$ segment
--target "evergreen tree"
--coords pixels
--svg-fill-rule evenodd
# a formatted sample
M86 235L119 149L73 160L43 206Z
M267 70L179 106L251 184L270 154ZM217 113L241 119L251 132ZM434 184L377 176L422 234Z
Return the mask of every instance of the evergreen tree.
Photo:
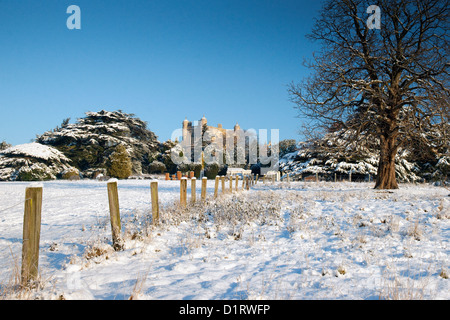
M129 177L132 173L132 163L131 158L124 145L118 145L115 150L111 155L109 159L108 171L108 175L115 178L121 179L125 179Z
M212 164L207 164L205 167L205 176L209 179L215 179L215 178L218 174L220 169L218 164L216 163L210 163Z
M280 157L282 157L287 154L290 153L295 152L297 147L297 143L295 139L286 139L279 142L279 149Z
M5 141L4 141L0 143L0 150L5 150L9 148L10 147L12 146Z
M38 136L36 141L42 144L48 145L56 148L63 153L72 161L72 165L78 169L83 176L92 178L94 173L100 170L107 169L109 156L114 150L115 146L122 144L127 148L133 165L132 172L138 174L147 172L150 163L155 160L160 151L160 144L155 134L149 130L146 123L132 114L127 114L120 111L109 112L109 111L102 110L98 112L87 112L85 117L79 119L74 123L69 123L69 117L62 122L61 127Z
M178 141L171 141L170 139L166 141L162 143L161 143L159 148L160 152L157 157L157 160L165 165L167 172L171 173L172 174L176 173L177 169L177 165L173 163L172 159L171 158L171 149L175 147L177 145Z

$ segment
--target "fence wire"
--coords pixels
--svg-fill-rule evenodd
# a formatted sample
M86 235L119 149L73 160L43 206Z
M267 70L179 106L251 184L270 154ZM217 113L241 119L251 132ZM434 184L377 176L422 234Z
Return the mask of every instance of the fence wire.
M11 206L1 210L0 209L0 213L2 213L18 206L23 206L25 201L31 200L31 198L29 198L25 199L25 200Z

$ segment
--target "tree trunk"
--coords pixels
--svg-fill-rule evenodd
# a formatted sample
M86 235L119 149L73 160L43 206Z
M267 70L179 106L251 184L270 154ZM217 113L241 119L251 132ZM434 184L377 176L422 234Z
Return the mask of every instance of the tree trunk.
M386 137L381 135L380 144L380 158L379 162L376 182L375 189L398 189L398 184L396 179L395 168L395 158L397 153L396 140L396 135L390 135Z

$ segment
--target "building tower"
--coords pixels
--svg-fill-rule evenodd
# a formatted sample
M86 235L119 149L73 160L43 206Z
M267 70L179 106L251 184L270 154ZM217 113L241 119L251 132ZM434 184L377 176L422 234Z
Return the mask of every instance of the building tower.
M182 132L183 140L185 140L189 133L189 122L186 117L184 121L182 123Z
M204 115L203 116L200 121L201 126L202 128L207 124L207 120Z

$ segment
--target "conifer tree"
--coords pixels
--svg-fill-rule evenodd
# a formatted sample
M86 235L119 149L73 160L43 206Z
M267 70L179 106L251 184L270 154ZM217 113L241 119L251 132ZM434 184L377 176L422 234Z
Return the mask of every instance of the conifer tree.
M125 179L129 177L132 173L132 163L131 158L124 145L118 145L115 150L111 155L109 159L108 171L108 175L115 178L121 179Z
M9 148L10 147L12 146L5 141L4 141L0 143L0 150L5 150Z

